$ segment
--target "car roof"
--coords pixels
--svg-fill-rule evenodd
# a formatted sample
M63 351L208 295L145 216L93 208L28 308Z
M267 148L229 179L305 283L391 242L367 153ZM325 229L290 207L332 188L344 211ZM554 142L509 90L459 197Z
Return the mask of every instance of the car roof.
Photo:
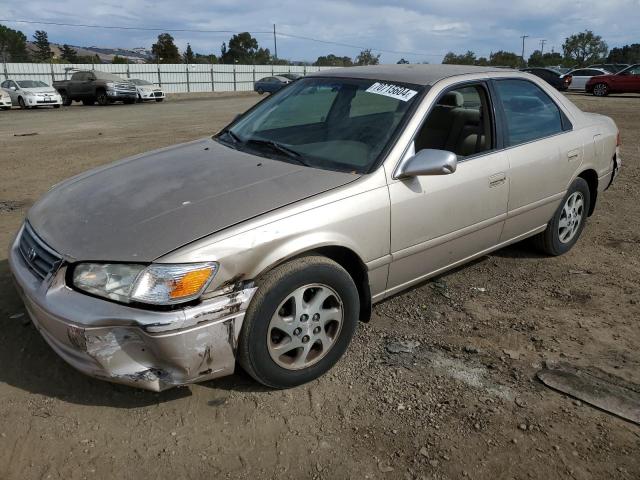
M393 82L430 86L443 79L455 76L470 74L478 74L491 72L504 71L504 68L444 64L440 65L408 64L361 66L339 68L310 73L307 77L326 77L370 79Z

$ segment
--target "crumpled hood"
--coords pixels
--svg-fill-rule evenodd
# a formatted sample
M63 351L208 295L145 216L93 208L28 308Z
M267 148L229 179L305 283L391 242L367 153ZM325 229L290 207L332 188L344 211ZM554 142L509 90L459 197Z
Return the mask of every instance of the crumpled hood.
M70 259L79 260L149 262L190 242L261 214L357 180L357 175L311 168L256 156L234 150L208 138L147 153L81 174L57 185L32 207L26 218L37 233L50 247Z

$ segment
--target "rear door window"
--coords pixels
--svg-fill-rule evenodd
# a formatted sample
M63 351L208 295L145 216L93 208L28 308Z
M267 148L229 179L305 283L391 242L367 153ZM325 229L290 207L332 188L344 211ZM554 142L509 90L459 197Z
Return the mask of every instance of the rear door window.
M557 134L568 128L563 128L568 122L555 102L539 87L531 82L525 80L506 79L495 81L494 85L499 96L506 123L506 146L513 146Z

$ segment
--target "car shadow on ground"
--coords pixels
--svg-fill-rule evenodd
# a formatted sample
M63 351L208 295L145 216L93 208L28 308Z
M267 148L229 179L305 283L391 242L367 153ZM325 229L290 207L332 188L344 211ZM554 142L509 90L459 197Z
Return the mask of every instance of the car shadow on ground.
M63 401L76 404L131 409L167 402L191 396L192 392L189 386L175 388L158 393L147 391L92 378L81 373L62 360L47 344L30 321L18 293L13 284L7 260L0 260L0 382L30 393L57 398ZM241 371L234 375L220 379L204 382L202 385L212 389L229 390L248 392L258 392L270 390L254 382L248 375Z

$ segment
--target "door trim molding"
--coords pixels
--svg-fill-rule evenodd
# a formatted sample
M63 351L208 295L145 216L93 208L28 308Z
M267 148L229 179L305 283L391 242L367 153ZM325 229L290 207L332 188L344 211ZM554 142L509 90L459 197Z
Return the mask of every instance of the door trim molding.
M496 224L504 221L507 217L507 213L504 213L497 216L440 236L391 253L392 261L396 261L412 255L437 246L450 241L473 233Z

